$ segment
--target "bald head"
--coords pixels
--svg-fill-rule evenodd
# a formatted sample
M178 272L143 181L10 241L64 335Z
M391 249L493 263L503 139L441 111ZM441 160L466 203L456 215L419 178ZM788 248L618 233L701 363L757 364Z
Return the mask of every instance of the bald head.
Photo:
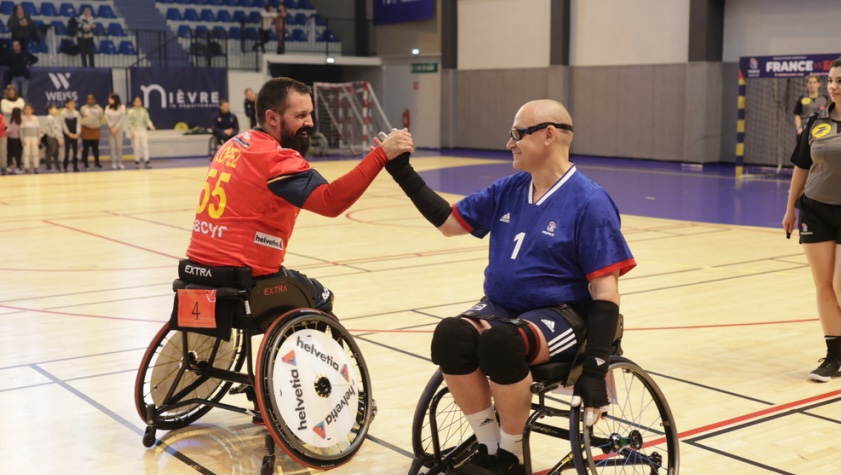
M563 104L557 101L549 99L542 99L528 102L521 107L515 116L514 123L514 127L529 127L544 123L563 124L573 125L571 116ZM557 139L553 141L559 145L569 148L572 140L572 132L555 128L551 136Z

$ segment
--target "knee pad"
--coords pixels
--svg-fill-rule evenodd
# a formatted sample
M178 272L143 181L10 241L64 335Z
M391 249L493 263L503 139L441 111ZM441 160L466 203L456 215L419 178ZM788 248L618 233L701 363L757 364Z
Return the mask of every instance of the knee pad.
M511 384L521 381L528 375L529 371L527 360L527 348L523 335L516 326L507 324L497 325L486 331L479 337L478 353L480 369L495 383L504 385Z
M477 356L477 348L479 341L479 333L469 322L457 317L446 317L435 327L431 345L431 354L432 360L436 365L440 366L443 373L453 375L464 375L472 373L479 368L479 360Z

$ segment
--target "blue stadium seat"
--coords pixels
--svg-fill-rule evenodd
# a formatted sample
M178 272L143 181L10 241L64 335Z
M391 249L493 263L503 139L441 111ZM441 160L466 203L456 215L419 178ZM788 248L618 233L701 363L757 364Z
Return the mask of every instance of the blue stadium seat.
M20 3L23 7L25 14L30 16L34 16L38 15L38 10L33 2L29 1L25 1Z
M228 33L228 38L233 39L237 40L241 39L241 28L236 26L234 26L229 28Z
M11 16L14 12L15 4L13 1L7 0L3 0L0 4L0 14L7 15Z
M326 19L320 15L319 14L315 14L315 22L317 26L326 26L327 24Z
M59 52L66 54L79 54L78 47L74 40L69 38L66 38L61 40L59 47Z
M241 23L246 20L247 20L247 15L245 11L240 10L236 10L233 15L233 18L234 22Z
M94 36L103 36L107 34L107 31L104 25L100 22L95 22L95 26L93 32Z
M185 21L196 22L200 21L199 16L196 10L192 8L186 8L183 13L183 20Z
M118 52L122 55L128 55L135 56L137 55L137 51L133 43L127 40L120 41Z
M333 42L338 42L339 40L338 38L333 31L329 29L325 29L322 34L321 37L324 41Z
M78 9L78 13L81 15L86 7L91 9L91 14L92 16L96 16L96 9L90 4L81 4Z
M0 34L5 34L10 32L5 22L1 21L0 22Z
M232 7L236 7L237 5L237 0L221 0L223 1L223 5Z
M289 37L289 41L293 41L307 42L308 40L306 33L301 29L296 28L292 30Z
M286 19L286 23L287 27L291 25L295 25L298 23L297 22L294 15L288 15Z
M220 6L223 4L222 0L208 0L207 4L211 6Z
M205 38L208 36L209 32L208 27L205 25L199 25L195 27L194 32L195 37L201 38Z
M227 10L219 10L217 14L217 21L219 22L223 22L228 23L233 22L233 19L230 12Z
M124 31L120 23L109 23L107 32L109 36L122 37L128 35Z
M191 3L195 5L205 5L208 3L207 0L191 0L190 4Z
M251 11L248 18L248 22L251 23L260 24L262 18L259 11Z
M99 44L99 48L98 50L99 54L112 55L117 55L117 49L113 41L105 39L107 40L101 40Z
M313 10L314 8L312 5L309 0L299 0L298 2L298 6L296 6L300 9L306 9Z
M201 10L200 15L200 20L203 22L213 23L217 21L217 20L212 10L206 8Z
M218 39L225 39L228 37L228 33L226 28L218 25L213 27L212 33L212 37Z
M256 28L252 27L249 27L244 30L243 35L244 38L250 40L258 40L259 38L259 34Z
M66 25L64 21L57 20L53 20L51 23L55 35L60 36L67 36L67 30Z
M248 8L253 6L253 2L250 0L238 0L237 5L241 7L246 7Z
M108 19L116 19L117 17L111 6L107 4L104 4L99 7L97 15L98 17Z
M182 24L178 26L177 35L178 37L183 38L190 38L192 37L192 33L191 28L187 25Z
M46 2L41 4L40 11L40 16L53 17L58 17L59 15L58 11L55 5L51 2Z
M156 3L166 4L170 4L174 3L174 0L156 0Z
M59 10L60 15L66 17L73 17L78 16L74 5L70 3L65 2L60 5Z
M166 14L166 19L168 20L175 21L179 22L182 21L182 17L179 9L174 7L171 7L167 9Z
M295 0L284 0L284 5L285 5L287 9L293 9L297 8L297 1Z
M174 3L176 4L183 5L191 3L188 1L190 0L175 0Z
M308 17L306 14L302 13L297 13L295 16L295 23L299 25L304 25L307 23Z

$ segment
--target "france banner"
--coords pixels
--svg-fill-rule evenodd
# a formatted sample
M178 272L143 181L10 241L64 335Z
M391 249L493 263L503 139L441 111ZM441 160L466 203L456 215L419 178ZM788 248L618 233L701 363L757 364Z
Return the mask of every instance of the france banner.
M744 78L780 78L803 77L811 75L826 76L829 70L829 66L832 61L839 58L839 54L821 54L774 56L756 56L740 58L740 70Z
M47 104L55 104L59 109L64 107L66 99L73 99L77 105L77 109L86 103L86 98L90 93L95 96L99 105L103 107L107 104L108 95L113 91L111 69L99 68L55 68L40 67L31 69L29 86L26 101L32 103L35 115L44 115Z
M413 21L426 20L430 19L434 17L434 0L373 0L373 20L374 24L387 24Z
M130 73L131 97L140 97L148 111L151 119L157 128L174 128L176 124L184 122L189 128L197 126L211 127L213 117L218 111L219 102L227 97L228 85L227 70L215 68L169 68L133 68ZM131 103L132 99L125 102Z

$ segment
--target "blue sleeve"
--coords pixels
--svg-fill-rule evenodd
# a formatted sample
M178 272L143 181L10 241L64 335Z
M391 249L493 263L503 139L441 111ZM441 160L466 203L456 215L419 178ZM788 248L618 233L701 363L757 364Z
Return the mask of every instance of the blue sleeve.
M636 265L633 257L621 231L621 224L618 210L611 199L604 190L599 189L592 194L585 205L581 207L577 218L575 239L579 264L589 280L619 270L622 275Z
M284 199L295 206L301 208L315 188L328 183L326 179L315 169L311 169L306 171L292 175L284 176L273 178L268 181L268 188L276 195Z
M495 183L489 187L467 196L455 204L455 210L460 221L463 225L467 224L469 227L468 231L475 237L482 238L488 234L494 221L494 216L496 208L497 187Z

